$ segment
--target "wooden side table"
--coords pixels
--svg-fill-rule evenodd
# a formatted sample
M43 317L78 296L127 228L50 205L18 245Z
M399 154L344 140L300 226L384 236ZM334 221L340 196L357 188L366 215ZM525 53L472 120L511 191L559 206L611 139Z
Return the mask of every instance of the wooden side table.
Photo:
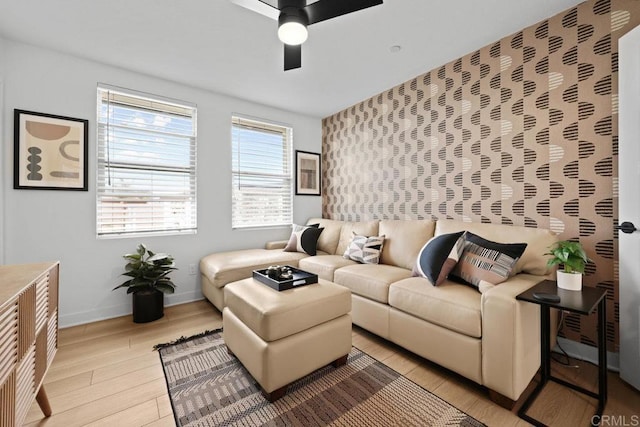
M541 310L540 317L541 339L541 358L540 381L518 412L519 417L537 426L545 426L542 423L526 415L528 409L549 380L550 380L589 396L598 399L598 405L596 413L592 420L599 420L607 400L607 363L606 340L606 289L583 287L581 291L571 291L558 288L555 281L545 280L518 295L515 299L540 305ZM584 315L590 315L597 307L598 315L597 331L598 335L598 366L599 370L598 383L599 393L595 393L559 378L552 376L550 369L551 354L550 341L550 308L567 311ZM544 301L534 298L533 293L541 293L554 294L560 296L560 301L556 303Z

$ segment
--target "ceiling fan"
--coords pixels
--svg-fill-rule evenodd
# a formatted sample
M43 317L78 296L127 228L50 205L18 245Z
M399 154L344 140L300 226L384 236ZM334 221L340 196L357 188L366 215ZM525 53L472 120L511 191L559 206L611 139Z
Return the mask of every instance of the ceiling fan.
M384 0L319 0L315 1L297 0L230 0L234 3L278 21L278 37L284 44L284 71L301 67L301 46L308 37L307 26L374 6L382 4Z

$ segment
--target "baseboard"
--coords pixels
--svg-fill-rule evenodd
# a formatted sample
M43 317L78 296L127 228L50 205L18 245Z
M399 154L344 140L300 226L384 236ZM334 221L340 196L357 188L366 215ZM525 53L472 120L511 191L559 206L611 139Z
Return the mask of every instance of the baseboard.
M59 315L59 328L65 328L89 323L129 315L132 313L131 304L126 305L118 305L106 307L101 307L96 309L61 315ZM166 297L165 302L166 307L192 302L204 299L200 290L197 291L174 294Z
M597 348L560 337L557 338L558 343L566 352L569 356L578 360L586 361L597 365L598 361L598 350ZM609 370L619 372L619 353L607 351L607 366ZM557 353L562 353L557 344L553 351Z

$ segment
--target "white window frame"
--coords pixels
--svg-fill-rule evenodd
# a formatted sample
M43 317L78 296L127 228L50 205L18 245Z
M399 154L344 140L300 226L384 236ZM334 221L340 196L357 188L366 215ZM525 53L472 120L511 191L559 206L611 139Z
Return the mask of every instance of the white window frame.
M293 130L291 126L276 122L237 114L233 114L231 119L232 211L232 229L264 228L277 227L288 227L292 224L293 212ZM282 136L282 151L269 154L269 143L254 138L249 142L254 145L254 156L248 155L242 156L240 149L241 142L236 138L251 136L248 132L240 134L241 130L252 130ZM283 153L280 159L282 168L279 172L265 168L261 170L256 165L256 155L258 149L264 149L264 160L271 156L273 163L279 158L278 153ZM280 209L271 209L266 205L274 200L280 204ZM255 184L243 190L242 185L243 178L247 182L251 182ZM251 216L249 209L254 209L257 215ZM263 198L260 203L250 199ZM247 167L242 168L243 158ZM269 163L265 160L264 165ZM275 185L280 182L281 186Z
M197 108L195 104L100 83L97 89L97 129L96 230L98 238L115 238L160 235L197 234ZM134 120L127 121L116 119L118 106L124 111L139 113ZM147 123L143 118L155 113L154 123ZM185 120L180 127L170 128L179 119ZM168 121L169 127L163 129L162 120Z

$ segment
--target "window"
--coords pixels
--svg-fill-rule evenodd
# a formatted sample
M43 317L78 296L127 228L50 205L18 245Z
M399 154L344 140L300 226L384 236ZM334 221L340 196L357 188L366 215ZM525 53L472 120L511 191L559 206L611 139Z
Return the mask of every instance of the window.
M196 107L183 102L170 100L104 85L98 85L98 120L97 221L97 233L99 237L137 235L142 234L195 233L197 227L196 218Z
M232 228L260 227L290 225L292 221L292 203L291 142L292 128L233 116L232 123Z

